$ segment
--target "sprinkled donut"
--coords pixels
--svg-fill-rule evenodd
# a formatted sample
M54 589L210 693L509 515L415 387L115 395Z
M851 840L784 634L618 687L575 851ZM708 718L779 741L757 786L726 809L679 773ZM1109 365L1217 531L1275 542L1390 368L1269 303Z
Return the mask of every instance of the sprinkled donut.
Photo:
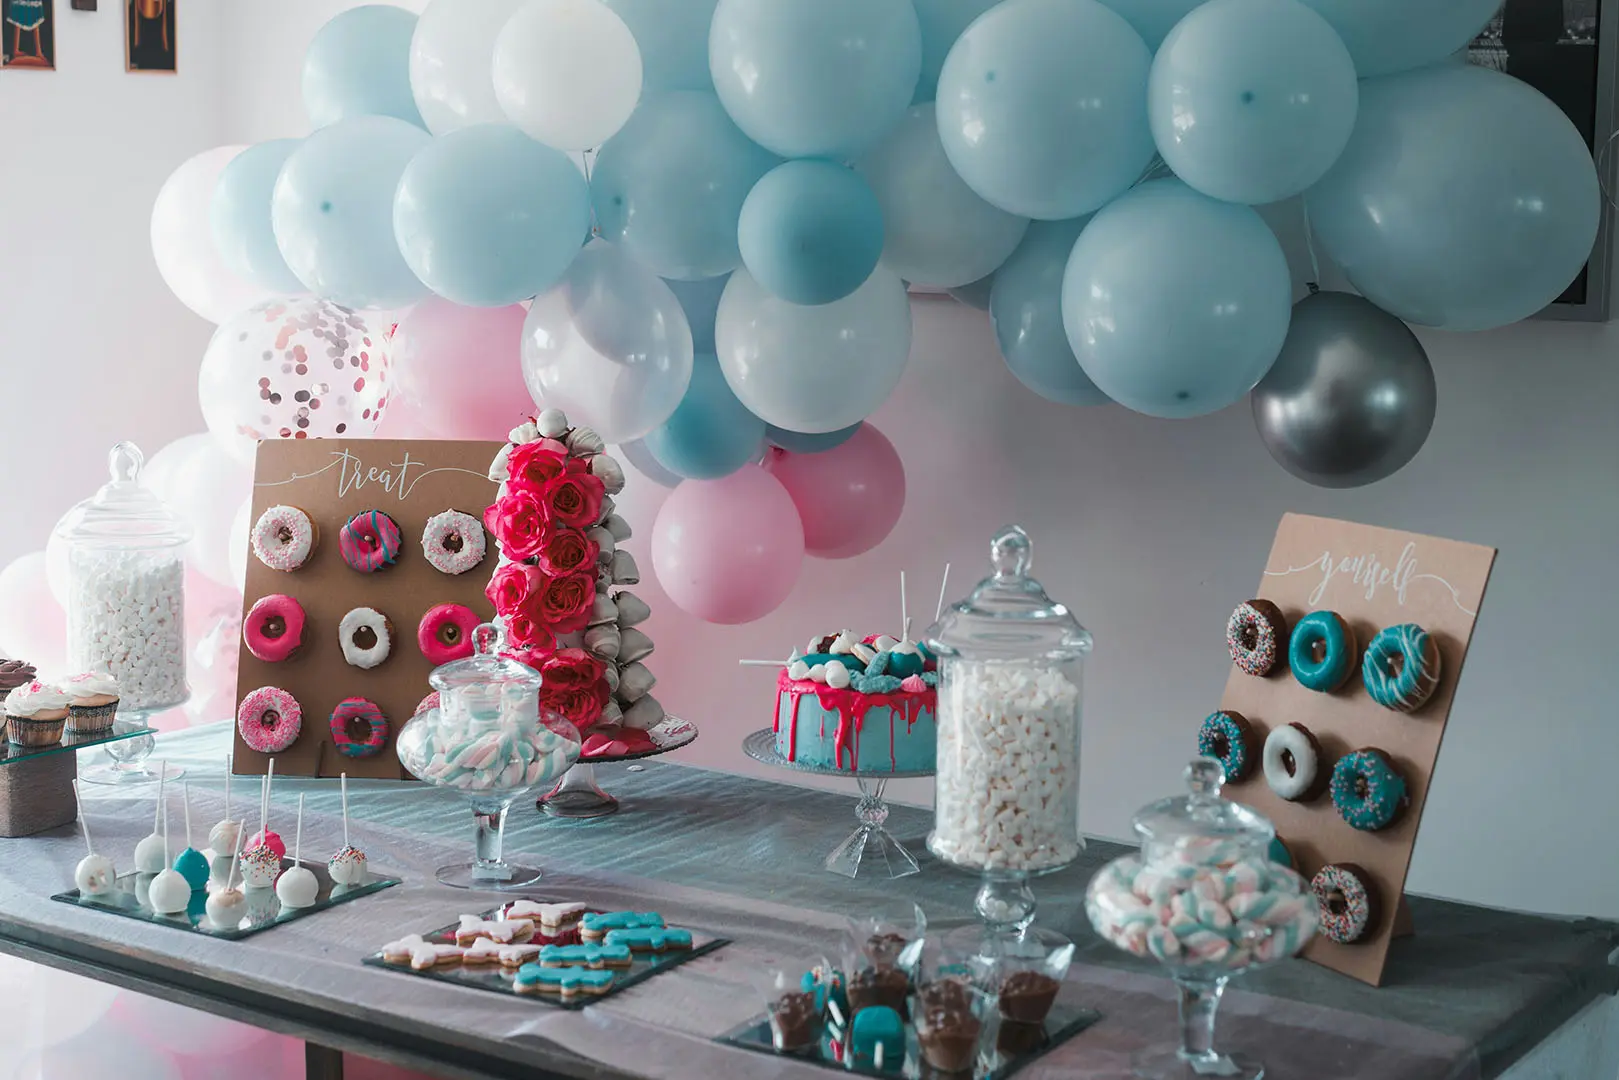
M1325 865L1312 879L1311 886L1319 906L1318 919L1320 931L1330 940L1339 944L1352 944L1362 939L1376 922L1377 898L1372 880L1360 867L1346 863Z
M1353 633L1341 617L1332 611L1319 610L1311 612L1299 620L1292 632L1289 648L1289 663L1295 679L1306 688L1320 692L1332 692L1343 684L1354 668L1356 643Z
M1295 868L1295 860L1290 849L1280 837L1272 837L1267 850L1267 857L1269 861L1290 869Z
M1233 612L1228 620L1226 641L1233 663L1247 674L1261 677L1269 674L1273 669L1280 654L1281 644L1287 638L1287 626L1284 616L1276 605L1266 600L1254 599L1239 605Z
M1375 636L1368 647L1362 663L1363 683L1369 695L1377 704L1394 711L1411 712L1421 707L1437 688L1441 675L1441 656L1435 639L1419 625L1408 623L1385 628Z
M340 553L346 564L357 572L370 573L394 564L400 553L402 545L402 535L398 525L390 516L380 510L369 510L355 515L346 522L339 534Z
M392 624L383 614L370 607L356 607L347 612L340 621L338 631L340 645L345 661L352 666L363 669L372 669L383 663L390 654L392 642Z
M297 507L279 505L268 508L259 516L251 531L251 547L254 554L263 564L272 569L285 572L296 570L307 561L315 545L316 528L306 513Z
M352 697L341 701L331 715L329 726L336 749L343 755L353 758L364 758L378 755L386 745L390 729L386 716L376 704L364 698Z
M472 516L456 510L447 510L431 517L425 526L422 542L426 559L436 570L449 575L459 575L478 566L486 556L486 541L482 524Z
M285 661L296 652L301 645L306 616L304 610L296 599L282 594L271 594L255 601L243 622L242 630L245 643L250 653L258 659L272 663Z
M1320 769L1320 747L1313 734L1302 725L1291 723L1272 730L1265 740L1262 757L1262 770L1268 785L1277 796L1287 801L1299 801L1319 792L1318 781L1323 775Z
M273 754L283 752L294 743L301 731L301 706L291 694L280 688L267 686L254 690L244 697L238 708L237 717L238 729L248 747L258 753Z
M1251 752L1253 733L1245 718L1239 713L1227 711L1215 711L1203 720L1198 733L1198 754L1218 759L1225 770L1227 780L1233 782L1244 780L1251 770L1254 756Z
M418 644L421 652L432 664L439 665L471 656L473 652L472 633L482 620L468 606L452 603L443 603L435 606L424 615L418 626Z
M1382 752L1375 749L1361 749L1340 758L1334 767L1330 784L1333 804L1347 824L1361 831L1378 831L1392 823L1407 800L1407 783Z

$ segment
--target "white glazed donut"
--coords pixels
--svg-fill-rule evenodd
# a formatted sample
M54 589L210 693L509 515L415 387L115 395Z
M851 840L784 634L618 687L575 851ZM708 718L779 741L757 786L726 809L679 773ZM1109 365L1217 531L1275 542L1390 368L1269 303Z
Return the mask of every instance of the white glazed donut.
M423 549L428 562L437 570L447 575L458 575L477 567L486 556L486 542L483 527L477 519L468 514L455 510L448 510L432 516L426 524L422 539Z
M297 507L279 505L269 507L259 516L251 531L251 547L256 557L269 568L285 572L297 569L307 561L314 546L315 536L314 526L306 513Z
M369 607L356 607L343 616L339 625L339 638L343 656L348 664L363 669L375 668L386 660L391 650L391 624L381 613ZM356 639L356 635L370 630L371 645L364 645Z
M1266 738L1263 750L1263 772L1269 786L1280 798L1290 801L1300 800L1315 788L1320 772L1320 752L1315 740L1308 730L1297 724L1289 724L1274 729ZM1289 759L1292 764L1291 772L1288 765Z

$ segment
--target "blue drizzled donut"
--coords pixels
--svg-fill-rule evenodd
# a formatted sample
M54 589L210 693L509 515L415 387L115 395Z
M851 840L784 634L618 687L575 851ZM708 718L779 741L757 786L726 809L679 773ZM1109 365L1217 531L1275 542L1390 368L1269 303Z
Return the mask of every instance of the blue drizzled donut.
M1378 633L1369 645L1362 664L1363 683L1370 697L1384 708L1404 712L1414 711L1427 701L1439 684L1441 672L1441 659L1436 640L1418 624L1409 623L1389 627Z

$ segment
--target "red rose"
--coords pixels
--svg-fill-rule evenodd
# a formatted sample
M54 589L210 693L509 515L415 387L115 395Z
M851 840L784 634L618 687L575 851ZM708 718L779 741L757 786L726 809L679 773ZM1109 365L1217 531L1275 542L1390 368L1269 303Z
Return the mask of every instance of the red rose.
M517 561L525 560L538 554L546 532L546 509L541 495L524 487L509 491L484 513L485 526L495 535L503 553L510 559Z
M600 547L577 529L553 526L545 538L538 555L540 565L548 575L558 576L590 570L595 565Z
M587 528L597 524L605 491L603 481L587 472L568 471L551 481L542 492L541 499L551 519L560 524L581 528Z
M517 563L506 563L497 567L485 589L486 595L499 615L510 616L523 610L530 597L542 591L546 581L545 575L536 567Z
M570 690L591 688L604 677L605 663L580 648L567 648L555 651L546 662L542 670L546 686L559 690Z
M522 663L538 671L542 669L553 654L554 641L531 647L517 648L509 648L501 653L502 657Z
M581 731L597 722L611 697L604 675L605 665L582 650L576 648L560 650L542 668L543 681L540 693L541 708L560 714Z
M584 629L588 622L595 595L595 583L592 574L575 573L548 579L544 589L538 598L536 617L546 625L553 634L573 633Z
M554 641L547 627L526 612L519 612L505 617L509 641L519 649L531 653L547 651L554 645Z
M556 453L537 441L516 446L510 453L508 463L509 485L540 489L565 471L566 455Z

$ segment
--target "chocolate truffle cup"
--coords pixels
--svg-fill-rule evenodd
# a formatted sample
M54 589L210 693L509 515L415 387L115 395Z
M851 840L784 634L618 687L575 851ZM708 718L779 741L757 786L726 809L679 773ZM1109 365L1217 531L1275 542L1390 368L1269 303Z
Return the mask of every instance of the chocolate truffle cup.
M993 995L961 976L946 975L921 983L912 995L910 1002L911 1021L922 1060L935 1074L970 1076L986 1051L994 1008Z

